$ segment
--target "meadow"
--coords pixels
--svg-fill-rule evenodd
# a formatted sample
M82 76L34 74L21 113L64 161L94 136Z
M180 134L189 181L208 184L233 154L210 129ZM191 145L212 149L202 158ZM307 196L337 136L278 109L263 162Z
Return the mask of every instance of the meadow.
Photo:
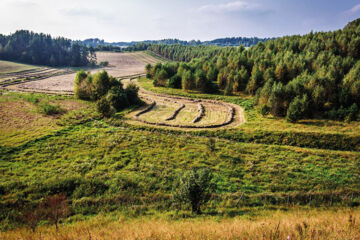
M286 209L298 206L325 207L356 206L360 203L359 180L360 165L358 161L360 153L355 151L338 151L233 141L221 138L206 137L179 131L157 131L157 128L143 128L127 124L122 121L128 110L119 113L112 119L103 119L94 111L92 104L64 96L2 92L0 99L3 120L0 124L1 136L1 208L2 229L18 226L17 220L22 208L34 206L46 196L65 192L70 202L73 216L82 219L86 216L102 213L118 212L120 215L134 217L163 215L177 218L192 216L185 205L179 210L172 200L172 187L178 175L188 169L196 167L207 167L214 173L213 181L217 187L209 202L203 210L204 215L227 216L246 215L257 209ZM60 106L65 112L52 116L44 115L39 107L43 101ZM4 111L5 106L17 106L15 112ZM211 147L210 139L215 139L215 148Z

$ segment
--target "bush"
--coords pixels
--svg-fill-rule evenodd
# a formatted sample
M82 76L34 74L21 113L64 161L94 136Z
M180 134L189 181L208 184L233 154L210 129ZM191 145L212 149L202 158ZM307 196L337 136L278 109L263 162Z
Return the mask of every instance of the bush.
M118 87L114 87L107 93L106 98L107 102L108 100L109 105L117 111L119 111L129 106L129 102L126 94L123 89L122 89Z
M89 100L91 99L90 94L91 96L91 77L90 73L86 73L82 70L80 71L78 71L75 78L74 87L74 93L76 98L80 99Z
M357 119L357 116L359 112L359 109L356 103L354 103L348 110L347 116L346 116L345 120L348 122L350 122Z
M178 180L174 186L174 200L181 204L181 203L190 204L193 213L201 214L200 207L209 201L211 193L215 190L215 186L211 182L212 178L212 174L209 169L204 168L202 169L193 169L184 173Z
M260 109L259 112L263 115L261 116L265 116L269 114L270 110L270 108L265 104L263 104Z
M40 112L46 115L53 115L61 113L62 113L66 110L62 109L59 105L51 105L50 103L46 102L46 103L39 105Z
M181 89L181 77L179 75L175 75L173 76L169 79L168 86L168 87L172 88Z
M107 61L103 61L98 64L102 67L106 67L109 66L109 62Z
M104 97L101 99L96 103L97 111L102 114L103 117L110 117L115 113L115 109L111 106L110 102L108 101L106 97Z
M86 100L98 100L97 105L97 110L105 117L109 117L113 115L116 111L119 111L134 104L138 104L140 101L138 96L138 92L139 88L134 84L129 84L124 91L122 83L115 78L108 75L105 70L92 75L90 73L86 73L83 71L79 71L76 76L75 81L75 88L74 86L75 96L78 98Z
M132 105L139 104L140 100L138 96L139 87L135 84L134 83L129 83L125 89L125 92L130 105Z

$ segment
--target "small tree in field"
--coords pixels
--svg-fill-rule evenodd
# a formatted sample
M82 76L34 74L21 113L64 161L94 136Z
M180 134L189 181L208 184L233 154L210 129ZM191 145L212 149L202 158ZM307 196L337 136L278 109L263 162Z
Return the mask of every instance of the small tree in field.
M208 202L210 198L211 194L215 189L215 185L211 183L212 178L212 174L210 170L204 168L202 169L193 169L186 172L180 177L174 186L174 200L181 204L190 204L192 209L192 213L201 214L200 207Z
M56 229L58 229L58 222L62 219L70 215L70 210L67 203L67 199L65 195L63 194L58 194L60 195L48 196L40 205L40 207L44 213L44 215L48 220L48 221L56 226Z
M27 210L23 213L22 214L22 221L29 227L30 227L33 232L35 232L36 228L41 220L43 219L44 214L43 209L40 208L40 206L36 207L38 208Z

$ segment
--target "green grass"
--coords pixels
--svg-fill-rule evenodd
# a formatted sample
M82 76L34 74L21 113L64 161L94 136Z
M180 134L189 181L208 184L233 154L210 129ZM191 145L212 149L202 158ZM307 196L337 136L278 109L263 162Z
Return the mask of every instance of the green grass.
M4 92L0 97L0 105L9 108L0 114L4 120L0 125L0 222L1 228L16 226L21 210L35 205L46 196L62 192L66 194L70 201L73 218L101 213L108 214L115 211L127 216L170 214L176 216L185 216L189 214L186 210L178 212L171 199L172 187L178 175L185 171L194 167L205 167L212 170L217 189L204 211L208 215L237 215L252 209L280 209L302 205L317 206L342 205L356 205L360 203L360 152L324 150L256 143L256 139L245 141L249 134L239 135L238 129L232 130L204 131L186 132L127 125L122 118L129 110L116 114L115 118L102 120L94 110L94 104L85 102L62 96L49 96L41 94L25 94ZM45 102L57 104L68 111L56 117L43 115L37 111L36 105ZM211 150L211 140L215 136L215 150Z

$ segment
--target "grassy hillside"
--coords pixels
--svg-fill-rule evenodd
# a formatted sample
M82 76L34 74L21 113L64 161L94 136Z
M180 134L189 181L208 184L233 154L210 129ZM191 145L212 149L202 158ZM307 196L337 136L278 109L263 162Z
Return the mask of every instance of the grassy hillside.
M121 120L126 112L119 113L113 118L103 120L97 115L92 104L76 100L69 97L11 93L4 92L0 98L0 110L12 105L13 111L3 111L0 126L1 135L0 180L0 216L2 229L20 225L21 210L36 206L46 196L63 193L67 196L73 217L81 218L92 214L116 212L120 215L132 217L144 215L154 216L159 214L171 217L192 216L185 205L179 212L172 200L172 187L179 174L193 167L208 167L214 174L213 182L218 187L203 211L205 215L232 216L247 213L256 209L285 209L300 205L321 206L356 206L360 203L359 166L360 153L355 151L336 151L266 144L259 144L249 138L246 144L243 140L232 141L220 135L242 130L184 132L128 125ZM42 102L49 102L54 105L58 104L67 111L51 116L44 115L41 111ZM218 135L212 148L210 138ZM269 132L269 137L276 135Z

